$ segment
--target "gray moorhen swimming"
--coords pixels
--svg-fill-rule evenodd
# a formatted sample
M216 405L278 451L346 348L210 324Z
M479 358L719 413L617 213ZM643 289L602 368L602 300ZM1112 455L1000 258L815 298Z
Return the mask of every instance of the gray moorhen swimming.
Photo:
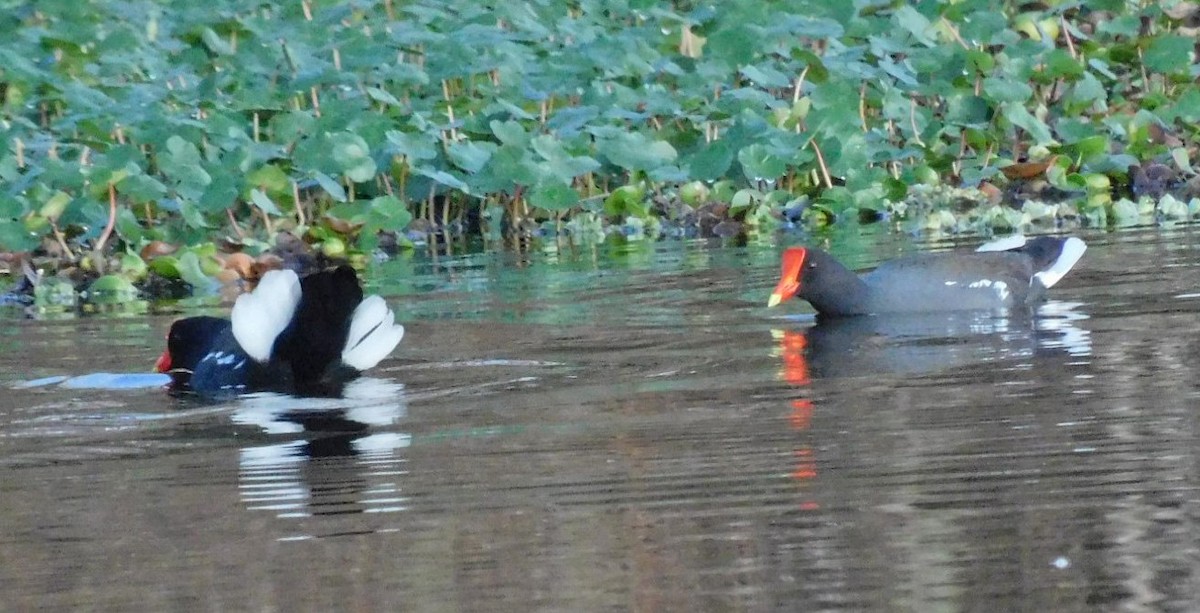
M274 270L266 273L254 291L238 297L229 320L205 316L184 318L173 323L167 337L167 348L156 364L156 370L171 374L173 392L190 392L208 399L220 399L256 391L279 391L308 396L339 396L346 384L393 352L403 336L403 326L394 323L394 315L380 296L364 297L354 269L344 266L300 277L293 270Z
M821 316L849 316L884 313L965 310L993 310L1030 305L1041 299L1046 289L1058 282L1078 261L1086 249L1085 242L1075 237L1038 237L1030 239L1016 235L988 243L971 253L938 253L910 256L886 262L874 270L860 276L849 270L826 252L812 247L795 247L785 250L782 259L782 276L767 304L772 307L795 296L808 301Z

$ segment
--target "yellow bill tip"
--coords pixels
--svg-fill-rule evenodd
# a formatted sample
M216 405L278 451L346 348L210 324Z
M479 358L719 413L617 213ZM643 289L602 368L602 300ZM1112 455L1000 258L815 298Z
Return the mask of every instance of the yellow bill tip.
M778 293L773 293L769 298L767 306L768 308L775 307L783 301L783 297Z

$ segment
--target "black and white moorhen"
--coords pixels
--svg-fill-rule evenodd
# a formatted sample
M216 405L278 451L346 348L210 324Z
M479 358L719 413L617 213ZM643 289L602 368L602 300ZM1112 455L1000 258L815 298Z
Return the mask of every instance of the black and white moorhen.
M347 383L392 353L404 335L404 327L394 322L394 315L380 296L364 297L355 272L351 267L342 266L300 278L291 269L266 272L256 289L237 298L229 320L205 316L184 318L173 323L167 337L167 348L156 364L157 371L171 374L173 391L194 393L202 397L218 399L256 391L281 391L307 396L339 396Z
M964 310L998 310L1034 304L1077 263L1086 249L1085 242L1075 237L1038 237L1030 239L1017 235L984 244L974 253L939 253L915 255L886 262L875 269L860 276L849 270L826 252L812 247L793 247L785 251L782 258L782 276L767 304L772 307L795 296L807 300L821 316L849 316L886 313Z

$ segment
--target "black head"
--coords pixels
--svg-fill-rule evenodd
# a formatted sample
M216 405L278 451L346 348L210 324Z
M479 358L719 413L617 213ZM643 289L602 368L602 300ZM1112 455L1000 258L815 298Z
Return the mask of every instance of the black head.
M786 250L782 257L782 275L767 305L774 306L795 296L808 301L820 313L830 315L847 315L865 313L866 288L859 277L827 253L817 248L795 247Z
M231 329L229 320L208 316L197 316L180 319L172 324L167 336L167 347L156 364L156 371L170 374L174 385L186 385L198 363L208 353L214 341Z

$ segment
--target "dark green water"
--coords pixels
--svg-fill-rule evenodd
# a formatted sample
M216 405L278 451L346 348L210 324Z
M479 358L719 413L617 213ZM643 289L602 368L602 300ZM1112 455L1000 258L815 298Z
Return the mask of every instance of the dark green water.
M0 322L0 610L677 610L1096 611L1200 609L1200 383L1200 253L1191 229L1086 235L1091 249L1036 319L954 316L877 321L867 326L816 326L796 305L762 308L777 276L777 247L724 247L696 243L588 251L411 258L382 265L372 272L372 289L386 294L409 330L401 348L346 400L314 402L268 396L207 407L171 399L157 389L18 388L19 383L47 376L149 370L172 314L37 321L7 311ZM849 262L862 267L902 252L952 246L878 236L869 248L849 248Z

